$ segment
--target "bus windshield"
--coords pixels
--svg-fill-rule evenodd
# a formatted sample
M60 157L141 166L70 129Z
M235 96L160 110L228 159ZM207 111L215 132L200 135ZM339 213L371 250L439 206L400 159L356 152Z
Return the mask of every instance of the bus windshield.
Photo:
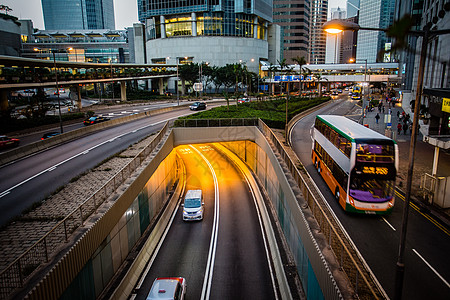
M358 143L356 146L356 158L357 162L373 162L390 163L394 162L394 145L378 145L362 143Z
M351 182L350 189L350 196L357 200L365 202L383 202L392 199L394 184L394 180L390 180L370 179L369 180L360 178L354 177Z

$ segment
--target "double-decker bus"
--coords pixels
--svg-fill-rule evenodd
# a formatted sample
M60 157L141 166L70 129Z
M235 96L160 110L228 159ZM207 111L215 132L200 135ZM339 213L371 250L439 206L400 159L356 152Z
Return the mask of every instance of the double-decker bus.
M343 116L327 115L317 115L313 131L312 160L315 167L325 181L339 203L345 211L372 214L385 214L390 212L394 205L394 191L396 175L398 168L398 148L396 142Z
M352 89L352 99L355 100L361 100L362 88L362 87L358 85L354 85Z

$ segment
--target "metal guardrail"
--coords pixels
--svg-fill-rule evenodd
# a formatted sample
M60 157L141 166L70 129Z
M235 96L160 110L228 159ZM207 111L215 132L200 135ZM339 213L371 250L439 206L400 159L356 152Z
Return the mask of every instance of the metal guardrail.
M317 221L324 236L328 238L328 242L340 265L339 266L344 271L357 294L358 298L363 299L379 299L388 298L381 286L360 257L356 249L340 226L337 220L335 220L333 215L327 211L325 203L326 200L322 198L321 194L314 189L309 187L314 185L308 175L302 173L285 150L282 144L268 126L260 121L259 128L274 145L282 157L303 194L314 216Z
M70 235L77 229L82 226L88 217L94 213L97 209L109 196L114 191L127 179L129 175L141 165L144 160L156 147L168 130L169 124L167 121L159 133L155 136L151 143L140 152L125 166L119 171L112 178L61 221L19 257L0 272L0 299L5 299L17 288L23 287L25 282L29 277L41 264L49 262L50 258L63 243L67 242Z
M176 127L215 127L236 126L258 126L258 119L254 118L245 118L229 119L226 118L222 119L187 119L175 120L174 125Z

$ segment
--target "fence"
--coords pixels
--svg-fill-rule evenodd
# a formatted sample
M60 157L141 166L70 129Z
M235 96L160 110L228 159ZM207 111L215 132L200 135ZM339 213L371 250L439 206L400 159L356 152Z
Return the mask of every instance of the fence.
M91 196L87 199L54 227L45 235L0 273L0 299L6 299L16 288L23 287L24 283L29 277L41 264L49 262L51 257L62 244L68 241L70 235L77 229L82 226L88 217L107 199L109 195L121 185L142 163L149 154L154 150L168 130L168 121L161 130L147 146L139 153L124 167L98 190Z
M314 184L308 175L299 170L293 161L271 129L264 123L260 121L259 128L272 143L280 154L303 194L312 212L320 227L322 234L327 237L330 246L339 262L340 266L347 276L355 291L360 299L377 299L388 298L384 291L363 260L359 256L355 246L351 243L350 239L342 229L338 222L326 207L326 201L320 193L316 189Z

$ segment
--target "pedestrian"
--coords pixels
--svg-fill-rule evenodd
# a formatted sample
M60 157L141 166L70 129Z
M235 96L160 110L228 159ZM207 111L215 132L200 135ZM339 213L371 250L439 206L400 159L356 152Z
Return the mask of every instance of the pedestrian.
M376 121L376 123L377 125L380 118L380 115L377 113L375 117Z
M401 123L398 123L397 127L398 131L399 136L401 133L402 127Z
M405 134L406 136L407 132L408 126L405 122L403 125L404 136Z
M383 104L382 108L382 112L384 115L385 111L385 108Z
M389 108L388 113L390 116L391 114L391 108Z
M397 112L397 118L401 117L400 116L400 112L398 110Z

